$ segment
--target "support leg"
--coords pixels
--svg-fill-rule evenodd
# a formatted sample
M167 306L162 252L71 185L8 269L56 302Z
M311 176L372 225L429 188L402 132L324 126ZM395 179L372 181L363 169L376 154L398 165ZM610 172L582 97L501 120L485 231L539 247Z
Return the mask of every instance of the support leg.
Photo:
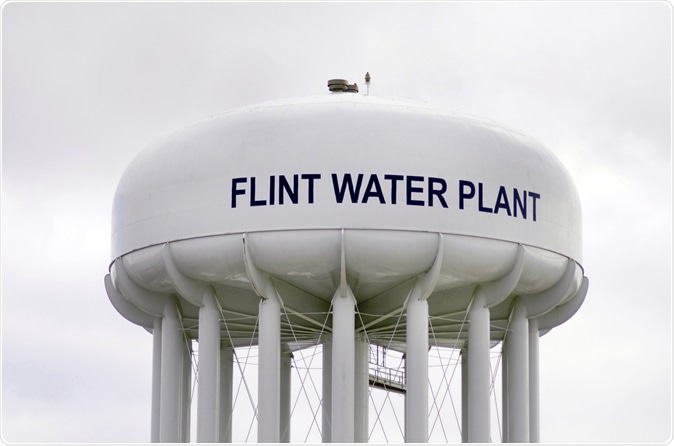
M232 443L232 417L233 395L233 348L222 342L220 349L220 400L219 443Z
M405 443L428 443L428 312L428 302L424 299L410 298L406 307L406 324L407 328L406 341L407 345L406 356L406 384L405 407Z
M186 443L190 443L191 421L191 409L192 355L191 339L187 338L187 340L183 335L182 344L182 360L181 383L181 425L180 429L181 433L181 442Z
M161 351L162 345L161 341L162 337L162 318L155 316L153 331L153 352L152 375L152 398L151 421L151 443L158 443L160 440L160 409L161 405L160 401L161 391Z
M322 413L322 443L331 443L332 423L331 413L332 409L332 340L330 336L326 335L322 345L322 403L321 407Z
M529 396L530 428L530 436L529 441L533 443L540 443L540 408L539 385L539 334L538 321L536 318L528 319L529 327L529 386L530 392Z
M509 389L509 368L508 364L509 352L508 354L510 339L510 335L507 333L502 345L502 356L501 358L502 362L501 366L502 384L502 437L501 442L505 443L509 442L509 399L508 395Z
M462 391L461 395L462 411L461 425L462 443L469 443L468 431L469 432L468 426L469 422L468 411L468 377L469 373L468 368L468 358L469 352L467 347L463 347L460 354L461 360L461 387Z
M359 443L368 443L369 412L369 344L367 338L362 335L357 335L355 342L355 379L354 386L355 390L354 399L355 408L354 413L354 442Z
M522 302L516 299L513 306L510 327L507 362L508 366L508 442L524 443L529 442L529 356L528 346L529 334L526 308Z
M354 443L354 389L355 341L354 337L355 325L355 301L351 292L347 287L347 294L343 296L338 292L333 299L332 364L332 433L331 438L332 442L345 443Z
M291 423L291 383L292 381L291 368L293 353L286 348L282 348L280 363L280 443L290 443Z
M181 386L182 350L183 336L180 330L176 305L175 301L168 301L164 309L164 314L162 322L161 382L160 437L160 443L177 443L181 441L180 429L181 423Z
M199 350L197 426L197 443L213 443L219 440L218 430L220 393L219 387L220 369L220 334L219 311L212 292L208 292L203 299L203 305L199 310Z
M469 350L468 361L468 432L467 437L470 442L486 443L490 441L490 389L491 385L490 366L490 343L489 310L486 306L486 301L479 289L474 298L469 315L469 322L468 345Z
M261 300L259 306L259 357L258 380L258 443L278 443L280 428L280 306L280 302L273 287L270 287L270 291L266 293L266 298Z

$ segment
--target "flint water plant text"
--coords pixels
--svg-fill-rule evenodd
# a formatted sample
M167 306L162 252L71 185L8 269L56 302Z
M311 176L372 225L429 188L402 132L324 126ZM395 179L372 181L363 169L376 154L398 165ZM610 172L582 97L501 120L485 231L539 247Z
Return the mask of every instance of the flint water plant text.
M420 206L449 208L455 205L458 209L475 208L480 212L497 214L502 213L517 218L537 220L537 201L542 197L539 193L502 185L487 187L484 183L460 179L451 189L445 179L439 177L391 174L343 174L331 173L328 188L332 191L336 204L368 204ZM231 208L266 206L306 203L314 204L319 188L326 187L323 183L323 174L272 175L260 182L257 177L243 177L233 178L231 182Z

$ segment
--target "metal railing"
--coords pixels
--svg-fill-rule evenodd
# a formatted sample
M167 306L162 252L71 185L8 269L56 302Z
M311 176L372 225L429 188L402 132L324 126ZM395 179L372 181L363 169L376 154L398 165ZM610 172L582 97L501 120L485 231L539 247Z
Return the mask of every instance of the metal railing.
M404 359L397 357L392 358L397 362L396 367L392 367L387 364L388 348L376 345L370 345L370 353L369 368L370 384L376 386L386 389L401 391L405 391L405 374Z

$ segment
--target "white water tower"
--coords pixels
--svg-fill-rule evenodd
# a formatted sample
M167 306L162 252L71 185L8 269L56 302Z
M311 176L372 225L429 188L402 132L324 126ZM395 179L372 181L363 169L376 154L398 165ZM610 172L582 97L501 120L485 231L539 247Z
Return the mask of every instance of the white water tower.
M405 354L403 380L387 384L405 393L404 439L408 442L428 441L428 352L431 347L460 350L462 361L461 435L464 442L490 442L490 347L503 342L503 442L539 442L538 369L538 337L571 317L583 302L589 285L582 268L581 208L577 192L567 171L548 149L524 135L484 119L456 114L426 104L359 93L357 86L335 78L324 95L275 101L237 109L194 123L154 143L134 159L119 182L113 208L111 265L104 282L111 302L125 318L153 333L152 442L189 442L190 418L191 341L198 342L197 442L231 441L232 381L235 348L252 344L259 348L257 422L259 442L289 441L289 358L292 352L317 344L323 344L321 413L324 442L367 442L368 387L383 383L369 372L368 352L378 346Z

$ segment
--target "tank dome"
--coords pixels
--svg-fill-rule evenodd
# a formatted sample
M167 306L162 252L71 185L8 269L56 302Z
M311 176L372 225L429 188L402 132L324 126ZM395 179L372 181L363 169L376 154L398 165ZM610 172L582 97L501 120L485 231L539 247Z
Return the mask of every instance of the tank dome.
M416 231L466 235L515 242L542 248L581 261L581 215L578 195L567 171L551 151L522 133L504 128L489 120L457 114L423 103L347 93L330 94L268 102L232 110L195 123L161 139L139 154L126 170L118 186L113 207L112 260L134 250L171 241L215 235L260 231L343 228Z

